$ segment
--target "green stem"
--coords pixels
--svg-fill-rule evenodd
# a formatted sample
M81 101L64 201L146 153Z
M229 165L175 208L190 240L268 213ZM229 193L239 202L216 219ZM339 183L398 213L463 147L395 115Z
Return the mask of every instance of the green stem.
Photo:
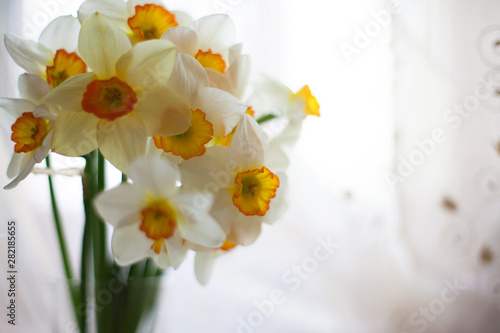
M80 304L78 310L80 330L82 333L86 332L87 316L87 282L88 272L89 256L91 248L91 227L90 214L88 214L88 205L85 205L85 211L86 219L84 229L82 246L81 267L81 273L80 296ZM84 191L85 194L85 188Z
M105 187L105 159L101 153L99 151L98 158L98 183L97 187L98 191L99 192L103 191Z
M79 299L78 295L76 291L73 287L72 283L74 283L73 279L73 275L68 254L64 232L62 226L59 210L55 193L53 181L51 175L48 175L48 179L51 202L52 211L56 229L59 245L63 262L66 277L68 284L70 294L73 305L73 309L78 320L77 307L79 303ZM47 169L51 167L50 159L49 154L46 158L46 163Z
M57 200L55 196L54 186L53 185L52 176L48 174L48 178L50 194L52 210L55 224L58 238L65 271L66 278L69 280L73 280L73 275L71 269L68 256L67 251L66 243L61 223L61 220L58 207ZM46 156L46 163L48 169L51 165L49 156Z
M104 158L96 151L86 155L86 165L85 170L86 184L88 191L84 201L86 214L90 223L94 264L95 290L95 295L96 303L95 312L98 332L111 332L112 319L108 315L110 307L108 303L104 304L105 300L102 299L103 294L106 290L109 276L108 266L106 260L106 232L105 225L95 212L93 202L100 190L104 189L105 182L104 175Z
M258 122L256 123L262 124L273 119L278 118L278 116L274 114L267 114L260 117L256 120Z

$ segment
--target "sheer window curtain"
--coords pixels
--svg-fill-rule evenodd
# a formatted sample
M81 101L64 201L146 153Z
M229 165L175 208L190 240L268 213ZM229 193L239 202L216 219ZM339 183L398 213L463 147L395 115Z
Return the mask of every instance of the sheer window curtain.
M254 73L262 72L279 79L295 90L308 83L321 104L321 119L307 119L289 171L291 181L290 210L275 225L265 228L257 243L219 258L209 285L201 288L194 279L192 258L166 277L158 320L158 332L277 332L300 333L417 332L425 326L425 332L490 332L498 315L498 297L493 293L498 273L498 214L495 202L500 174L498 148L498 94L493 93L466 117L458 115L462 121L457 129L450 128L459 120L445 121L447 111L474 95L482 77L489 83L498 66L499 4L494 0L392 1L358 1L238 0L165 0L166 7L186 11L194 18L223 10L235 20L239 39L251 57ZM65 298L56 297L52 281L64 277L52 221L46 177L31 175L14 190L1 192L1 221L18 220L19 254L19 325L13 329L1 320L0 331L22 332L36 328L38 332L49 332L55 303ZM81 1L15 1L1 0L2 33L12 32L35 40L43 25L32 22L35 14L40 23L44 18L75 13ZM78 270L83 215L79 179L57 177L56 184L75 271ZM455 278L463 278L464 289L433 321L421 321L420 307L429 308ZM1 46L2 97L13 97L19 70ZM330 239L335 245L332 253L309 272L299 275L293 270L309 262L317 247ZM5 173L11 153L8 133L2 133L0 180L6 185ZM284 301L257 319L274 289L283 291ZM447 138L442 144L433 139L433 131L442 128ZM390 12L391 23L385 24L379 16L384 9ZM432 139L435 146L428 155L419 146L432 148L427 139ZM416 167L410 163L419 157L422 150L424 161ZM415 170L404 177L402 164ZM57 313L59 317L72 321L68 313ZM346 43L357 50L346 54ZM5 251L3 236L0 253ZM3 296L7 287L1 282Z

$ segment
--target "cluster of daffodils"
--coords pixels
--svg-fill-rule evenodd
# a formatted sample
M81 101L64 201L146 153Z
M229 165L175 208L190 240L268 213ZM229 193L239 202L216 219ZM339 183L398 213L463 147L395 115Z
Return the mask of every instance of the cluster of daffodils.
M5 45L13 60L27 72L19 77L20 99L0 98L3 122L9 124L14 153L7 172L12 181L4 188L13 188L31 173L36 163L42 162L50 152L73 157L83 156L97 149L115 167L128 176L131 181L100 194L94 203L99 215L113 226L112 248L116 263L126 265L151 256L160 267L179 267L189 250L196 252L195 269L198 280L204 284L208 279L214 259L238 246L252 244L260 234L262 223L272 223L283 213L287 180L284 172L288 164L285 151L298 138L302 121L307 115L319 115L319 105L306 85L296 93L273 79L262 76L250 90L250 61L248 55L242 53L242 44L235 44L235 27L227 15L210 15L193 22L186 13L171 11L153 1L87 0L79 8L78 17L66 16L57 18L46 27L37 42L10 35L5 35Z

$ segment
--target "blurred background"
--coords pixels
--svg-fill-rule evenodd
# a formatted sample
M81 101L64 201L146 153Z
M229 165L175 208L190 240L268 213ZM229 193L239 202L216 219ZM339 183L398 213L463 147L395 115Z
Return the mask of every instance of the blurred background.
M177 271L169 271L164 283L156 327L158 332L260 333L448 333L500 333L500 4L497 0L357 0L353 1L243 0L164 0L165 8L185 11L194 18L223 11L233 19L245 52L251 56L253 72L275 77L295 91L308 84L321 105L321 118L307 118L290 166L290 209L276 224L266 227L258 241L249 247L237 249L218 259L210 282L204 287L196 283L191 256ZM1 332L50 332L53 321L72 321L62 304L67 301L57 284L64 276L51 213L46 176L32 174L14 190L0 192L0 254L6 250L6 221L16 219L18 230L18 326L7 326L5 318L0 321ZM76 14L81 0L0 0L0 33L10 33L36 40L42 29L58 15ZM78 271L83 223L79 178L56 177L56 188L75 271ZM0 48L0 97L16 97L17 76L23 71L10 59L2 42ZM13 147L5 130L0 133L0 183L7 184L6 171ZM77 158L58 162L73 167L83 166L83 161ZM7 289L6 280L2 277L0 301L3 309ZM116 174L110 173L110 187L119 181Z

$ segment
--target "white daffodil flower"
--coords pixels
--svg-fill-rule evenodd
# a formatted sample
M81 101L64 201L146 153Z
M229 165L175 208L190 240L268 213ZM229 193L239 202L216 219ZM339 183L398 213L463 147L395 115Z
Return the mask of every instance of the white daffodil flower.
M177 52L187 54L195 58L205 69L210 81L210 85L230 93L241 100L248 84L250 73L250 61L248 55L242 54L242 44L234 44L235 36L235 28L233 23L227 15L219 14L215 14L203 17L188 26L180 26L169 29L161 38L173 42L177 48Z
M278 81L263 75L259 75L254 84L254 92L247 102L255 112L256 119L261 119L269 117L269 121L264 122L263 127L269 138L270 143L265 158L265 164L277 171L285 170L288 166L289 162L287 151L294 147L300 136L303 121L308 115L320 116L319 109L319 104L307 85L302 88L296 93Z
M293 91L279 81L263 75L259 75L256 79L254 84L255 88L254 92L247 102L247 103L253 107L257 114L256 117L258 118L263 115L272 114L288 119L292 123L301 123L305 117L309 115L320 116L319 109L319 105L316 99L312 94L310 88L306 85L300 89L297 93L293 93Z
M151 0L129 0L125 2L121 0L85 0L78 10L78 17L82 23L88 17L97 12L106 16L112 20L122 31L126 33L134 44L145 40L158 39L170 28L180 25L188 25L193 21L186 13L178 11L169 11L163 6L161 1Z
M128 165L146 152L147 137L155 135L176 135L184 133L190 125L191 113L183 99L165 85L172 71L175 59L175 49L172 43L162 40L148 41L132 46L127 36L115 25L104 16L98 13L87 18L82 27L79 38L79 49L83 59L93 71L70 78L47 95L45 99L46 103L59 105L61 109L57 115L52 144L52 151L68 156L83 156L98 147L106 159L121 171L127 173Z
M209 82L208 76L205 70L197 60L186 54L178 53L173 71L167 85L187 102L192 112L191 125L183 134L174 136L153 136L155 146L166 153L176 156L175 160L179 163L185 160L198 156L202 156L206 151L207 144L215 137L228 135L236 126L241 119L247 108L239 99L229 93L219 89L208 86Z
M7 171L8 178L15 178L3 188L7 189L11 189L17 186L19 182L26 178L32 171L36 163L40 163L50 152L51 141L53 133L55 117L50 113L44 105L39 105L38 101L51 91L51 87L43 79L36 75L32 74L24 74L19 77L18 83L21 99L0 98L1 121L3 125L12 125L8 130L12 130L11 140L15 143L13 155Z
M227 235L227 240L235 244L247 245L255 241L260 233L262 222L274 223L274 212L282 204L278 189L286 184L286 176L281 173L275 174L264 165L264 154L267 144L267 137L261 128L251 116L245 115L238 125L229 147L219 146L210 147L204 156L183 162L180 166L182 184L187 188L194 188L207 193L215 193L214 203L211 209L211 214L221 225Z
M104 192L97 197L95 203L96 209L103 219L113 225L112 248L117 264L126 265L138 261L146 257L153 257L159 266L163 268L171 266L175 269L179 267L185 256L187 249L186 242L209 248L217 248L222 246L226 235L219 225L209 214L211 199L205 194L183 191L181 194L180 189L176 184L178 177L175 166L165 159L148 156L135 161L129 168L129 177L134 181Z
M21 67L29 73L37 75L47 81L53 89L67 79L75 75L87 72L87 66L77 52L77 46L78 36L80 29L80 24L77 18L70 15L59 17L53 20L41 33L38 43L30 40L26 40L11 34L5 34L5 42L6 48L14 61Z

